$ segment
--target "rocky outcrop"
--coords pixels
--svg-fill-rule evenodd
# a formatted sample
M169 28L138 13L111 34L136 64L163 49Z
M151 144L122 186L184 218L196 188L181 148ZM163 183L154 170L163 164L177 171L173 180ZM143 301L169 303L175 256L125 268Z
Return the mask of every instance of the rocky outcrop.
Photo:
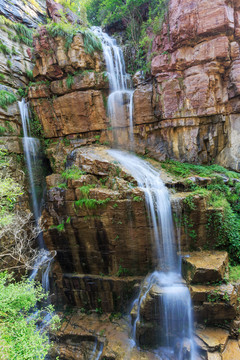
M16 22L22 23L29 27L37 27L39 23L45 22L46 14L45 15L46 7L46 0L31 0L27 1L19 0L11 0L11 2L6 1L2 0L0 2L0 14L13 21Z
M222 281L226 279L228 268L228 254L225 252L220 252L216 251L212 252L205 252L198 253L200 252L191 252L190 254L183 258L183 271L184 277L188 282L193 283L212 283Z
M195 162L195 161L208 162L212 157L217 158L220 163L238 170L238 158L239 150L236 139L239 134L238 125L238 86L239 60L238 15L239 9L236 2L230 3L224 0L215 1L213 5L206 1L194 0L180 3L176 0L172 0L169 4L169 14L160 34L154 39L153 52L156 56L152 59L152 73L154 77L154 88L156 92L155 100L162 125L170 126L172 131L165 133L165 143L160 151L168 156ZM183 138L187 138L192 147L188 147ZM175 147L171 147L172 134L173 135ZM179 141L172 133L178 132ZM209 123L208 128L204 128L204 124Z
M136 292L137 286L143 277L156 263L154 247L151 238L151 228L148 223L143 193L136 185L135 180L114 162L105 149L100 147L81 147L68 152L66 159L67 167L64 171L58 168L54 171L63 171L47 177L48 192L47 197L47 206L43 214L43 220L47 231L44 234L44 239L48 249L57 251L56 263L54 271L56 282L59 290L58 301L60 298L60 293L64 293L69 304L94 309L97 305L97 299L101 297L103 308L105 312L124 310ZM71 172L75 169L81 169L77 176L71 176ZM70 173L68 181L65 177L66 172ZM59 160L54 160L55 164L59 164Z
M33 71L34 76L38 82L29 89L29 96L34 111L41 123L43 127L45 137L50 138L79 134L86 134L85 137L89 137L89 132L106 130L108 123L106 116L106 96L108 89L108 79L103 66L102 54L96 51L92 54L89 54L84 41L84 34L76 34L68 50L66 51L65 42L61 37L52 38L48 33L44 26L40 30L40 36L34 39L34 45L36 60L36 64ZM42 81L42 79L49 81Z

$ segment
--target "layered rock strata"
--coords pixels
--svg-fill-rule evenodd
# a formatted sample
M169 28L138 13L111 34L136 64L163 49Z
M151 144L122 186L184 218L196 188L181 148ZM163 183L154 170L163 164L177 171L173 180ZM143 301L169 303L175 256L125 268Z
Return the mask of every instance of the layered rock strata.
M207 162L213 158L223 165L239 170L239 150L237 138L239 134L239 111L238 106L239 98L238 83L239 63L239 5L237 1L231 3L224 0L215 1L214 4L207 1L195 1L181 2L173 0L169 2L169 11L167 20L163 25L162 32L154 40L152 53L157 55L152 59L152 72L155 81L156 101L157 107L160 112L163 123L168 123L170 118L176 124L172 128L175 147L173 157L182 159L181 151L189 153L183 157L191 161ZM188 122L191 126L181 132L181 128L184 122ZM209 129L201 132L207 121ZM168 136L166 149L171 142ZM177 132L181 134L179 140ZM184 142L187 137L188 143Z

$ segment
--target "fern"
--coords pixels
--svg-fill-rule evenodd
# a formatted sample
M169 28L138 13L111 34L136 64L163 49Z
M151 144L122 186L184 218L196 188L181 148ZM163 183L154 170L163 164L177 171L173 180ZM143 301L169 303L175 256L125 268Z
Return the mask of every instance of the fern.
M110 200L110 198L104 199L106 200L101 200L93 199L83 198L85 199L80 199L76 201L75 200L75 205L77 208L85 206L88 209L95 209L97 206L102 205L106 205Z
M74 77L70 74L69 73L66 80L67 88L70 89L71 89L72 86L74 82Z
M4 109L5 110L7 110L7 106L10 105L16 101L18 101L17 100L16 96L12 93L9 92L5 90L0 90L0 107Z
M91 184L89 185L85 185L79 188L79 189L83 195L87 196L89 193L90 189L95 188L96 185L95 184Z
M0 39L0 52L1 52L5 55L11 55L11 51L5 44L4 45Z

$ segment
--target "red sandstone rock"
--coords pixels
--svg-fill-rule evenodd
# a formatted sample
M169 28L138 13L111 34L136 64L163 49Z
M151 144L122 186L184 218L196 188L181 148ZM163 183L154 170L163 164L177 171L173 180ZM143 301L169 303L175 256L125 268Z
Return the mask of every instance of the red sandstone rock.
M46 137L54 137L97 130L106 129L106 115L102 95L100 91L89 90L89 91L76 92L67 94L52 100L52 104L48 99L33 99L32 104L43 126L44 132Z

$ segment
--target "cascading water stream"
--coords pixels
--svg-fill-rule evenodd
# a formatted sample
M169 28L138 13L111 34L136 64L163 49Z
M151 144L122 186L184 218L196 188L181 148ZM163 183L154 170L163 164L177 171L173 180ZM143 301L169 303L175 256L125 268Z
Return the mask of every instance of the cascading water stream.
M181 260L177 254L180 250L179 233L178 236L178 245L176 242L171 210L171 205L168 192L157 171L147 162L134 155L124 152L110 149L109 154L125 167L137 181L139 186L144 191L147 209L153 230L153 238L158 261L157 269L145 279L139 298L135 300L135 306L137 306L137 313L133 331L134 338L136 338L136 328L137 324L141 319L141 305L144 300L153 286L157 286L162 292L159 306L161 315L162 327L160 343L161 347L159 354L163 354L163 358L169 358L173 356L177 360L181 360L185 357L183 346L184 342L187 338L190 345L190 359L194 360L195 355L193 338L193 325L191 299L189 291L183 282L181 275ZM101 28L95 26L92 30L102 43L103 51L109 76L110 88L110 94L108 98L108 111L113 127L120 127L126 124L127 116L129 120L130 149L133 149L133 91L127 88L127 84L124 59L121 49L116 45L116 41L103 32ZM128 100L127 109L128 113L126 117L126 96Z
M34 171L32 170L38 166L37 161L39 156L40 148L40 143L38 139L31 137L30 124L30 120L28 106L24 98L23 100L18 102L19 107L21 116L23 131L23 143L25 159L28 171L30 188L31 190L31 196L33 211L35 222L37 227L39 227L39 220L41 212L40 209L41 206L38 200L35 184ZM43 289L47 292L49 291L49 274L51 266L51 263L55 255L46 249L42 235L41 231L38 237L38 243L40 251L36 261L33 267L32 273L30 275L30 280L35 279L38 274L40 268L41 269L42 279L42 285ZM42 325L45 326L47 321L49 321L47 313Z
M122 49L116 44L116 40L111 38L108 34L104 33L100 27L92 27L91 29L96 36L101 40L104 56L108 73L110 88L110 93L108 99L108 115L111 121L112 127L113 129L115 145L119 144L118 143L114 129L121 127L129 126L129 133L131 149L132 149L134 144L133 133L133 95L134 91L128 86L128 76L125 69L125 64Z
M158 263L157 270L155 271L145 279L142 292L136 302L138 307L136 319L134 325L134 337L136 337L136 325L140 318L140 312L141 304L145 299L152 286L155 285L162 289L161 303L160 305L162 316L162 326L164 330L161 335L161 344L167 349L161 349L160 352L165 353L171 353L173 348L178 347L178 352L175 358L178 360L183 360L183 344L186 338L190 344L191 350L191 360L194 360L193 327L191 300L190 294L188 288L183 284L179 267L179 262L177 254L177 246L175 238L170 201L168 192L157 171L147 162L134 155L115 150L109 150L109 154L128 170L137 181L140 188L144 191L147 208L152 223L153 231L153 236L158 258Z

